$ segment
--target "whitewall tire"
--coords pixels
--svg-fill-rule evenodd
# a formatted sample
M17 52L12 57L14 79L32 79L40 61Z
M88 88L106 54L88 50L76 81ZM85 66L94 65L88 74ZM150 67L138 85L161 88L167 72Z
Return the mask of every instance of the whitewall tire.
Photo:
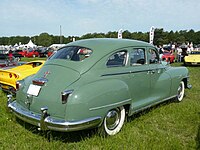
M182 101L185 93L185 86L183 81L181 81L177 90L177 101L180 102Z
M120 107L119 107L115 109L110 110L106 115L104 119L103 124L104 131L105 131L107 135L114 135L118 133L121 129L124 123L125 119L125 110L123 106L122 106Z

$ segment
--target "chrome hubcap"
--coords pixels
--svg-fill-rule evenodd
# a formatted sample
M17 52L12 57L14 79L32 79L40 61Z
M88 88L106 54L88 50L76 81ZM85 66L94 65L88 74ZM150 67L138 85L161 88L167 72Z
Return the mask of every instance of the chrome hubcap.
M106 125L109 130L112 130L116 128L119 123L120 119L120 111L118 108L117 110L113 110L109 111L106 117Z

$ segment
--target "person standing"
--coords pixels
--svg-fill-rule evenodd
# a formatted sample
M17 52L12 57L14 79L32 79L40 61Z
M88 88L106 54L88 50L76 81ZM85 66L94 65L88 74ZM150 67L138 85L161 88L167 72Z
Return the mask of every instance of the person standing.
M13 50L10 50L8 56L10 61L12 61L13 56L12 51Z

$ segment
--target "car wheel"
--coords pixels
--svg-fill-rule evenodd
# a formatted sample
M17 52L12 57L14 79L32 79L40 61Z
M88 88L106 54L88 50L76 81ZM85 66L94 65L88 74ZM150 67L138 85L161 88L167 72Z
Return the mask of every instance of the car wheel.
M188 65L186 63L183 59L183 65L186 66Z
M34 58L37 56L33 55L33 59Z
M103 122L103 126L102 124L104 130L107 135L114 135L118 133L121 129L124 123L125 119L125 110L123 106L122 106L120 107L119 107L115 109L110 110L106 115Z
M181 102L183 99L185 92L185 86L183 81L181 81L177 90L177 98L176 98L178 102Z

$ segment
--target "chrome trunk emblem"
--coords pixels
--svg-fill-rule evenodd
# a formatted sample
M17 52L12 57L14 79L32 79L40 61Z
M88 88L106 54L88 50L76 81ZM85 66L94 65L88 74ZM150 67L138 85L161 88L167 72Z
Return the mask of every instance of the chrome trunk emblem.
M48 74L49 76L50 72L49 71L45 71L47 72L44 72L44 76L42 77L46 78Z

